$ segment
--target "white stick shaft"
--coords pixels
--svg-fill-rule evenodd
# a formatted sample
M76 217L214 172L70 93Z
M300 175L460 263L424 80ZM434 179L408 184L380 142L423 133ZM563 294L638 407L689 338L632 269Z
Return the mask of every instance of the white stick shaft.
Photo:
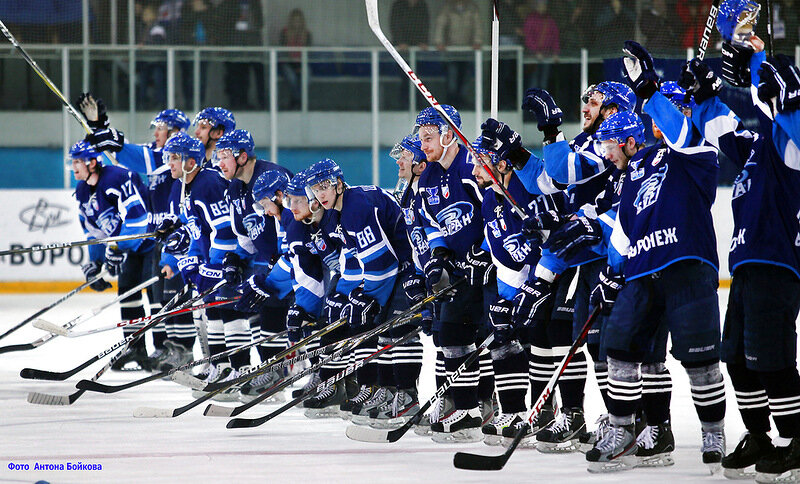
M490 97L490 116L496 120L498 116L499 67L499 20L497 2L496 0L493 3L492 39L491 54L491 74Z

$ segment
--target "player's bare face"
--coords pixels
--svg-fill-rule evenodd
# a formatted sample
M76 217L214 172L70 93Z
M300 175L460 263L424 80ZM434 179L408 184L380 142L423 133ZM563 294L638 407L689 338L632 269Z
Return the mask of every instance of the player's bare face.
M301 221L311 216L312 214L309 208L308 199L304 196L286 195L286 200L287 198L289 208L293 215L296 221Z
M402 154L396 162L398 166L398 177L405 179L410 180L412 176L413 158L413 154L407 150L403 150Z
M180 154L174 153L167 153L167 160L166 160L170 170L170 173L173 179L178 179L183 176L182 157Z
M231 149L216 150L216 157L221 171L227 180L231 180L235 177L237 165L237 161Z
M421 126L418 134L421 142L421 150L425 153L428 160L440 160L443 154L444 149L441 143L440 138L439 127L434 125Z
M310 188L317 201L326 209L331 209L336 199L337 182L333 180L324 180Z
M272 217L277 217L280 215L281 209L277 204L277 203L267 198L262 199L257 202L264 208L266 214Z
M581 112L583 117L582 124L582 130L585 131L589 130L593 126L594 122L600 114L600 110L602 106L602 100L603 94L595 91L589 98L587 103L584 104Z
M81 159L72 159L71 167L73 171L75 179L79 181L85 181L89 178L90 174L89 169L86 163Z
M480 163L474 163L472 171L472 175L474 176L479 187L483 189L487 188L492 185L493 182ZM483 162L494 172L495 168L491 164L490 158L487 154L483 153L478 153ZM500 173L492 173L497 177Z
M209 140L209 134L214 125L208 120L202 119L198 121L197 126L195 130L195 138L199 139L205 146Z
M159 123L156 127L154 131L154 137L156 144L156 148L162 148L165 144L169 137L170 133L169 127L165 124Z
M602 149L604 153L604 157L613 163L617 169L623 170L627 169L629 158L624 152L625 143L621 143L616 140L606 140L601 143Z

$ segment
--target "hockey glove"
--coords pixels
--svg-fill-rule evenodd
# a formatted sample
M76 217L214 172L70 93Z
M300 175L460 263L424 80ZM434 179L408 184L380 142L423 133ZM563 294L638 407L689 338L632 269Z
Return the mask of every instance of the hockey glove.
M192 239L191 235L186 225L181 225L166 238L164 246L164 251L169 254L177 256L184 255L187 253L191 245Z
M91 145L93 149L99 152L106 151L110 151L116 153L122 150L125 141L123 132L119 131L112 127L98 130L86 135L85 140Z
M434 316L432 309L430 309L434 307L433 302L419 312L421 316L420 322L420 326L424 334L431 336L432 334L432 327Z
M570 219L553 210L538 213L524 220L521 232L524 237L539 244L543 243L547 238L542 231L548 231L557 230L566 223Z
M315 320L300 306L294 303L288 310L286 324L288 332L288 339L290 344L293 345L306 336L311 334L312 329L316 324Z
M425 284L425 278L421 275L417 273L411 273L402 284L405 295L412 304L416 303L424 299L427 294Z
M771 105L771 100L775 97L775 106L779 113L795 110L800 106L800 69L792 63L791 59L783 54L773 57L768 57L766 62L762 63L758 72L760 80L758 88L758 98Z
M223 272L219 264L200 264L198 267L198 272L193 281L197 289L201 293L213 287L223 279Z
M116 247L117 246L110 245L106 247L105 254L106 267L110 276L115 277L119 276L122 266L127 258L127 254Z
M231 251L226 253L222 261L223 266L222 270L224 278L229 285L236 285L241 284L243 273L247 266L247 264L241 259L237 253Z
M199 265L200 263L198 257L194 256L190 256L188 257L183 257L178 259L177 266L181 274L183 280L185 284L196 284L199 272Z
M156 235L155 238L160 242L164 243L170 234L171 234L182 225L182 223L179 217L173 214L168 214L157 226L155 230Z
M747 87L751 85L751 75L749 67L751 57L753 53L753 49L745 46L737 46L727 42L722 42L722 78L735 87Z
M549 244L549 248L556 256L565 261L573 258L583 249L597 244L602 241L603 234L601 225L596 219L592 219L585 216L582 216L568 222L555 232L551 234L548 240Z
M592 291L590 298L590 308L600 306L603 315L609 315L611 312L617 297L624 284L624 276L620 275L612 274L610 268L608 266L599 273L599 282Z
M262 274L249 277L241 286L242 295L238 302L234 305L234 310L247 313L258 313L262 307L272 296L265 283L266 276Z
M76 103L86 119L87 119L87 123L93 131L100 129L108 128L109 124L106 107L102 99L94 99L91 93L85 92L86 93L81 93Z
M347 295L338 292L334 292L325 298L322 315L327 325L337 321L343 317L343 312L345 307L349 303Z
M348 296L348 304L344 310L348 317L348 322L351 329L360 332L371 328L381 309L376 299L364 293L363 288L359 287L351 292Z
M540 279L534 281L527 281L521 286L519 291L513 300L512 320L515 327L531 326L535 321L548 320L552 311L554 295L554 284Z
M474 245L466 255L466 262L461 265L467 277L467 282L473 286L483 286L487 285L492 275L495 268L492 261L491 254L487 251L481 248L480 245Z
M93 261L81 266L83 272L87 282L91 280L101 273L102 263L99 261ZM101 278L90 285L90 288L97 292L101 292L112 287L113 286L102 278Z
M530 157L530 153L522 147L521 136L507 125L492 118L489 118L481 125L482 135L481 147L485 148L496 152L499 159L511 162L515 169L522 169L525 165Z
M454 268L448 257L448 250L438 247L433 250L432 256L426 264L424 268L426 287L429 293L437 293L451 284L451 277ZM448 295L450 296L454 295L454 292L444 296L446 301Z
M646 49L636 42L632 41L626 41L624 45L623 52L627 55L623 59L623 74L626 82L638 97L644 99L649 99L659 88L659 78L655 70L654 65L653 58Z
M497 344L502 345L514 338L514 327L512 322L513 302L499 297L496 301L489 306L489 320L493 327L495 336L495 340Z
M713 71L702 61L696 58L683 66L678 82L679 86L685 89L687 93L694 96L694 100L698 105L710 98L718 95L722 89L722 79L715 75Z
M537 128L544 133L546 138L555 136L559 133L557 127L562 124L563 112L557 105L548 91L537 88L529 88L525 93L522 108L535 115L537 119Z

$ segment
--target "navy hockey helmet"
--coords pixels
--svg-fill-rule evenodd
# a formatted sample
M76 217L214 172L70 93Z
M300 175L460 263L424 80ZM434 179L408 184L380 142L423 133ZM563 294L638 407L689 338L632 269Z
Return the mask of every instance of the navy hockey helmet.
M302 170L294 175L288 183L285 188L285 193L289 195L301 197L307 196L306 195L305 187L306 183L307 170Z
M176 109L166 109L157 114L151 122L150 127L155 128L161 125L165 125L168 129L174 129L187 130L190 125L190 121L187 115L183 111Z
M685 90L679 86L677 82L673 81L664 81L660 87L660 93L664 96L677 107L682 110L685 109L694 109L696 106L692 96L688 96Z
M449 128L449 124L439 111L432 106L430 106L421 110L417 116L415 122L415 133L423 126L428 125L433 125L438 126L441 134L446 133ZM457 110L452 105L441 104L440 107L453 122L458 129L461 129L461 117Z
M472 146L476 153L481 154L487 154L492 165L496 166L500 160L496 152L485 148L481 145L483 138L480 134L472 144Z
M254 141L251 135L247 130L241 129L237 129L229 132L227 131L220 137L215 146L215 150L217 151L229 149L236 155L243 151L247 154L248 158L255 158L254 145Z
M633 137L637 145L645 143L645 127L640 117L635 112L629 111L622 111L612 115L603 121L596 133L597 139L601 141L613 140L623 144L629 137Z
M412 164L416 165L422 162L426 162L427 160L425 153L421 150L421 143L418 134L411 134L406 136L398 143L394 146L389 155L396 160L399 160L402 155L404 150L409 151L412 155Z
M606 81L593 85L589 86L583 94L581 98L584 103L588 103L590 97L595 93L599 93L602 95L601 106L606 107L612 104L616 105L618 111L629 111L634 109L636 104L636 97L630 87L623 83L612 81Z
M283 172L279 170L268 170L261 174L256 180L253 185L252 192L255 203L266 198L274 202L277 191L285 192L289 181L288 176Z
M340 179L344 182L343 172L336 162L328 158L316 162L306 170L307 176L305 182L305 186L310 187L316 185L325 180L333 180Z
M218 107L207 107L200 111L196 116L192 124L196 125L200 120L207 120L213 125L212 129L222 129L226 132L230 132L236 128L236 123L232 112L224 108Z
M719 32L724 40L735 44L742 45L746 44L746 41L753 33L754 28L758 20L760 9L760 5L756 2L752 0L725 0L720 6L718 11L716 24Z
M167 157L171 154L179 154L184 162L193 157L198 166L202 164L205 158L205 148L200 140L194 138L183 132L180 132L169 138L165 144L162 151Z
M73 159L77 159L84 160L86 163L92 159L96 159L100 157L100 154L95 151L92 147L90 143L85 140L81 140L76 143L70 148L69 153L69 163Z

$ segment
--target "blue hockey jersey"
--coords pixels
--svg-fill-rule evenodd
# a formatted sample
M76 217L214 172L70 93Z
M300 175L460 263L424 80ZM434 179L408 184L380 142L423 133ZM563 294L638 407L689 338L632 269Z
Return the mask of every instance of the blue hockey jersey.
M157 148L155 141L148 144L139 144L125 143L121 151L115 155L119 164L146 177L149 207L150 211L148 217L148 231L153 231L170 211L169 197L175 180L171 177L169 167L163 161L161 148Z
M317 232L315 228L310 225L297 221L292 218L286 226L286 237L288 245L288 255L291 266L295 303L302 307L306 312L316 317L320 315L325 294L324 279L324 264L321 253L312 237L312 232ZM322 242L323 247L327 248L326 243Z
M430 249L421 220L422 216L420 209L422 202L419 191L418 185L419 179L417 178L410 184L406 188L401 198L400 203L404 221L406 225L406 232L412 251L414 264L417 271L421 273L430 258Z

